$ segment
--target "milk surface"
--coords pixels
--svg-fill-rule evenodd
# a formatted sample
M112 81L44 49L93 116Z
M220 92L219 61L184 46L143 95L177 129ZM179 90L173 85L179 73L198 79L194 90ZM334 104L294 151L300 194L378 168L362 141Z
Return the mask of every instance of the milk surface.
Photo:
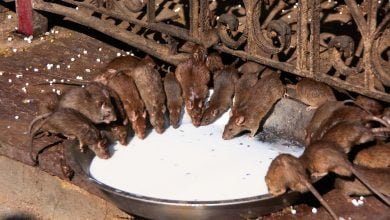
M191 123L189 117L185 114L181 125L177 130L170 127L161 135L153 131L143 140L134 137L126 147L119 144L113 145L114 153L110 159L105 160L94 157L89 171L95 179L109 186L137 195L161 199L188 201L218 201L244 198L263 195L268 193L264 178L272 159L281 153L288 153L299 157L303 152L303 148L278 144L265 143L245 135L228 140L222 140L223 129L230 115L226 112L219 120L208 126L194 127Z

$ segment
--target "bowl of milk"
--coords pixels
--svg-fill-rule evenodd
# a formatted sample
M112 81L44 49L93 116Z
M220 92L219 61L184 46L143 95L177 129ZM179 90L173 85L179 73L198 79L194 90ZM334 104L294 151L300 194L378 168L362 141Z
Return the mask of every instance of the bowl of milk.
M72 155L83 170L87 179L93 184L99 187L110 200L123 210L135 215L153 219L228 219L251 218L269 213L294 202L299 197L298 193L291 192L278 197L274 197L268 193L264 178L272 160L280 153L288 153L298 157L304 152L302 147L281 143L268 143L260 141L256 137L252 138L244 134L229 140L223 140L221 135L229 117L229 112L210 125L196 128L192 125L189 117L184 114L180 127L176 129L169 127L163 134L159 134L152 130L143 141L134 136L126 147L116 143L111 146L112 157L106 160L95 157L92 152L82 153L75 147L70 147Z

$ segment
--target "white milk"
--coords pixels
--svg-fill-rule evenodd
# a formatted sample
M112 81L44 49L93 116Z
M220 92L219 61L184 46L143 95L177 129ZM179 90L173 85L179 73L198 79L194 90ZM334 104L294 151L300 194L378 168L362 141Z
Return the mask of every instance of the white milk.
M264 178L270 163L279 153L289 153L296 156L303 154L303 149L298 147L264 143L244 135L228 141L222 139L222 132L230 114L226 113L216 122L210 125L197 128L192 125L186 113L179 129L168 128L163 134L158 134L154 131L147 136L144 141L134 137L128 146L114 145L114 155L106 161L95 157L89 170L95 179L112 187L134 194L161 199L189 201L215 201L237 199L263 195L268 193Z

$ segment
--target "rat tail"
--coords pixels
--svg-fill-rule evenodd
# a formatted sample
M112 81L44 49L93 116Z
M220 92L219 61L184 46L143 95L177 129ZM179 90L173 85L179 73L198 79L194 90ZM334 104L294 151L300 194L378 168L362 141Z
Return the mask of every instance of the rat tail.
M376 195L388 206L390 206L390 202L388 198L386 198L383 194L378 191L369 183L367 181L364 176L358 171L355 168L351 167L351 170L353 173L362 184L364 185L371 191Z
M30 157L35 166L36 165L39 164L35 156L34 158L33 151L33 141L35 136L38 132L42 126L46 121L47 117L48 117L53 113L51 112L37 116L30 124L29 127L30 140L29 144L30 152ZM37 122L40 121L39 123Z
M304 182L306 186L315 197L316 197L323 207L325 207L334 220L338 220L338 217L331 207L329 205L322 197L318 192L312 185L312 184L306 181L304 181Z

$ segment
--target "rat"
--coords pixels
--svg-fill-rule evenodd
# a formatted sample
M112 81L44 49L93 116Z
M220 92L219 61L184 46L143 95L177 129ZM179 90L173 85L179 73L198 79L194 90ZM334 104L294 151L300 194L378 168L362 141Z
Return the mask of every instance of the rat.
M153 60L148 56L147 56L139 62L136 67L131 70L133 71L125 71L134 81L137 88L141 97L144 102L145 106L150 118L150 122L155 129L157 133L162 133L165 129L165 119L166 105L165 107L166 97L164 91L162 80L159 72L154 68L155 64Z
M101 83L105 85L107 85L111 78L117 74L118 73L125 70L131 70L136 67L139 62L142 61L138 58L133 56L119 56L121 57L117 57L112 60L95 76L94 81L100 82Z
M106 137L112 142L119 141L120 144L125 146L128 145L129 129L130 128L126 125L124 125L117 121L113 122L109 123L111 124L101 124L97 125L97 127L102 133Z
M375 188L385 196L390 197L390 168L366 168L357 166L355 169L359 171ZM340 190L343 195L350 196L363 196L370 195L373 193L364 186L359 180L353 179L337 178L335 182L335 188Z
M39 100L38 111L39 115L47 113L52 112L54 111L59 101L59 96L55 93L51 92L47 92L42 95Z
M331 88L331 87L324 83L320 82L307 78L304 78L298 82L295 86L296 91L297 99L304 103L304 104L309 105L308 110L317 108L323 104L328 101L336 101L336 98Z
M384 109L383 105L379 102L373 99L366 97L367 96L358 95L355 100L356 104L361 106L368 111L374 115L380 115L382 114Z
M201 125L207 125L213 122L229 109L232 105L235 88L235 85L238 80L238 72L233 66L229 66L217 71L213 75L214 93L213 93L203 114L201 122Z
M146 135L146 115L145 104L141 98L133 79L126 74L126 70L118 73L110 79L107 85L109 87L117 93L120 99L124 109L134 131L138 138L144 139ZM120 129L118 130L123 132L125 130L117 127L114 131Z
M305 142L306 146L309 145L314 135L318 130L336 110L344 106L344 102L338 101L330 101L323 103L315 112L312 117L312 118L308 124L305 129Z
M169 114L170 123L174 129L179 128L179 123L182 111L183 105L182 91L179 83L176 78L174 73L169 71L167 75L165 76L163 80L164 86L164 90L166 95L167 101L167 106Z
M375 145L362 150L358 152L353 162L354 164L370 168L390 168L390 143L379 143Z
M345 153L349 153L354 145L357 145L369 142L375 140L375 136L371 129L365 126L363 122L359 121L344 121L335 125L326 132L321 139L323 141L333 142L337 143L337 147L340 147Z
M325 133L331 128L335 125L343 121L363 121L368 119L369 115L369 113L359 107L346 105L341 107L336 110L327 118L323 121L314 134L311 139L311 141L320 140Z
M208 95L208 84L210 80L210 72L205 63L206 55L206 50L203 46L195 45L192 50L192 56L187 60L178 64L175 71L175 75L182 89L186 109L189 115L194 126L198 127L201 124L201 120L204 109L204 103Z
M111 101L110 91L104 86L97 83L88 83L84 88L80 87L73 88L61 95L58 103L57 108L71 108L78 111L83 114L93 122L97 124L102 123L108 124L113 121L117 120L116 112L114 106Z
M337 216L328 204L322 197L318 192L312 185L309 179L306 171L300 160L291 155L287 154L279 154L271 163L266 174L265 179L266 185L267 183L268 190L272 195L277 196L285 193L288 188L295 191L302 193L309 191L314 195L327 210L332 217L337 220L338 218Z
M260 78L252 88L246 90L250 95L247 102L243 104L238 103L238 107L233 106L232 110L232 114L228 122L225 126L223 134L223 139L227 140L232 138L241 132L245 130L249 130L252 137L256 134L261 122L267 113L271 110L273 106L279 99L283 97L285 90L284 86L281 81L278 74L270 74ZM259 95L263 96L259 99L258 97Z
M246 62L238 68L238 71L244 75L249 74L258 74L266 68L266 67L262 65L255 62L249 61L247 62Z
M301 160L303 164L313 177L321 177L326 175L330 172L336 173L337 175L344 176L352 176L352 174L356 177L369 189L375 194L379 197L388 205L390 205L390 201L386 198L371 185L358 170L356 170L352 164L348 160L347 156L340 147L335 146L334 142L321 141L317 141L309 145L305 150L303 154L299 159Z
M39 116L32 121L29 128L31 156L33 161L37 163L36 159L32 155L33 140L36 135L41 132L47 132L51 134L61 134L68 138L73 139L78 139L81 151L82 150L83 152L84 146L88 146L99 158L106 159L110 157L108 150L107 143L107 139L101 135L100 131L95 127L92 121L79 112L73 109L67 108L60 108L53 112Z

